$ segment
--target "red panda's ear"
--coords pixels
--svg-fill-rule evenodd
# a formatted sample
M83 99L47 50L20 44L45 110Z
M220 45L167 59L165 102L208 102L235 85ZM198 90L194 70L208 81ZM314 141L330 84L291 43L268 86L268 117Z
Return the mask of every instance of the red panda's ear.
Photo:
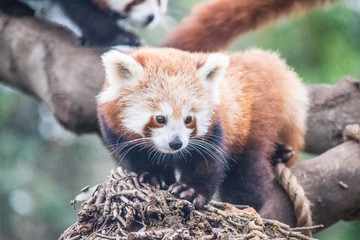
M112 50L107 52L102 55L102 60L105 70L106 78L110 86L117 87L121 87L123 84L130 83L139 79L141 79L144 73L143 67L133 58L131 56L127 55L115 50Z
M223 76L228 66L230 61L230 57L229 56L222 53L213 53L208 56L206 61L205 64L198 69L198 73L200 78L210 83L217 83Z

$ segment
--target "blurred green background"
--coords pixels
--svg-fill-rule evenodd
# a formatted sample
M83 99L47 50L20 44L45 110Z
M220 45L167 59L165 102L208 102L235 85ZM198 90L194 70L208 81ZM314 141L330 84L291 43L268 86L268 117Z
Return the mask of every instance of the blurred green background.
M110 156L97 136L93 135L76 136L66 131L57 123L44 105L25 95L0 83L0 240L26 240L33 239L42 240L57 239L63 231L77 220L76 213L70 205L70 200L74 198L84 186L96 184L105 180L110 169L116 167ZM277 51L298 73L305 83L336 83L341 76L348 75L360 78L360 0L347 0L313 10L299 16L284 20L243 36L231 46L231 51L240 50L255 47ZM170 28L176 24L182 17L188 14L193 4L200 1L170 0L168 16L158 28L138 31L150 45L156 46ZM337 239L360 240L360 221L353 222L341 222L315 235L316 238L330 240Z

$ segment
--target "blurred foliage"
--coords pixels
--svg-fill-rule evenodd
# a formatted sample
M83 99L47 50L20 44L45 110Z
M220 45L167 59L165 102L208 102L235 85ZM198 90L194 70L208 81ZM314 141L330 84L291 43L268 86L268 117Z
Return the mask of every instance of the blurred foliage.
M286 59L288 64L294 68L305 82L310 83L335 83L344 75L360 76L360 1L341 1L334 4L312 10L300 16L281 21L277 24L269 26L254 33L251 33L244 36L232 46L231 50L240 49L245 49L251 47L258 47L278 51L282 57Z
M85 185L94 185L105 180L110 169L116 167L98 137L93 135L77 136L67 132L60 127L43 105L28 97L3 85L0 85L0 240L57 239L66 228L76 221L76 213L70 205L70 200L74 198ZM360 3L356 0L340 1L340 2L310 11L300 16L272 24L258 31L244 35L231 47L231 51L255 47L278 51L307 83L336 83L341 76L350 75L360 78ZM169 15L159 28L138 31L146 40L148 45L157 46L167 31L182 17L188 14L193 4L200 1L183 0L179 1L171 0L169 7ZM330 240L335 239L360 240L360 222L345 223L341 222L315 235L317 238Z
M74 198L84 185L94 185L105 180L110 168L116 167L108 153L102 146L98 136L85 136L77 137L61 128L43 105L28 97L3 86L0 86L0 207L0 240L16 239L20 240L37 239L57 239L62 231L76 221L76 214L70 205L70 200Z

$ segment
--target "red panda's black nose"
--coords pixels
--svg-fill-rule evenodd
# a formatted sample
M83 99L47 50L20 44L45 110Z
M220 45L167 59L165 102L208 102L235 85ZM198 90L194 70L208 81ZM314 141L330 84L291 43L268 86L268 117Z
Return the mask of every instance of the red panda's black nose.
M147 16L146 21L146 25L150 24L153 20L154 20L155 16L154 14L151 14Z
M179 150L182 146L183 145L180 139L178 138L180 137L176 137L176 138L172 140L169 144L170 148L174 150Z

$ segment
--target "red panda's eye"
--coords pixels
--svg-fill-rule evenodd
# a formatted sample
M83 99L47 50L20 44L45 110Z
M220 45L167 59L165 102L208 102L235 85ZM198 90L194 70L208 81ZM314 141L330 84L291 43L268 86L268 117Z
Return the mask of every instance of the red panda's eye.
M159 124L165 124L166 121L164 116L159 115L155 117L157 118L156 119Z
M192 118L193 117L190 116L186 117L185 122L185 124L189 124L192 120Z

